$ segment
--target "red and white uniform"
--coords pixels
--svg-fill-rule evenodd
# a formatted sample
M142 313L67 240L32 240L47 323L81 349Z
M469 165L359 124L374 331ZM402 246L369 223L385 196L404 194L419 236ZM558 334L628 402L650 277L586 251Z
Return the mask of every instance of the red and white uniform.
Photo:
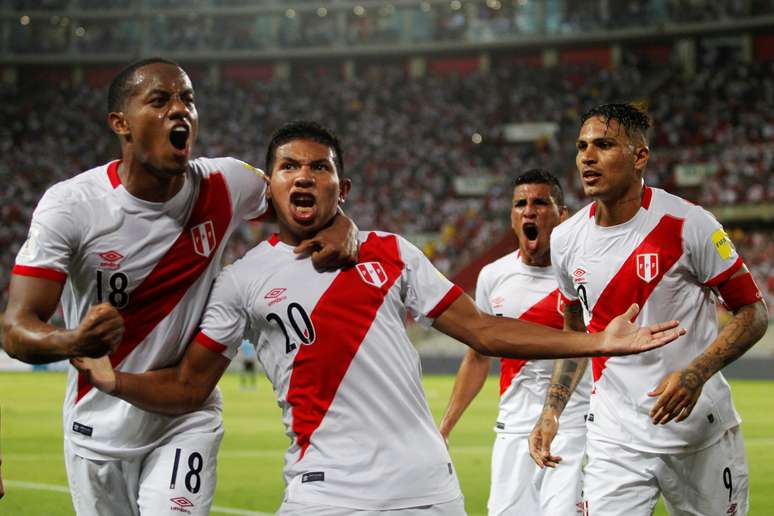
M221 258L227 239L242 220L255 218L266 212L265 183L257 170L233 158L201 159L191 160L182 189L170 200L158 203L134 198L121 184L116 161L90 170L48 188L34 212L28 239L18 254L13 273L65 282L61 299L66 327L75 328L93 304L107 300L119 309L127 329L119 349L109 357L119 371L138 373L177 364L196 331L211 285L220 268ZM148 412L93 388L71 367L64 406L64 433L69 449L83 458L101 460L138 458L173 436L187 431L206 432L221 428L221 395L216 389L200 410L182 416L168 417Z
M648 395L668 373L685 367L715 340L718 332L714 288L744 266L721 226L709 212L660 189L645 187L641 208L631 220L617 226L603 227L595 223L595 204L588 205L554 230L551 239L552 262L556 268L560 289L567 298L581 301L588 332L601 332L611 319L636 302L642 308L635 321L641 326L677 318L688 333L664 347L637 355L592 359L594 382L588 419L588 443L607 443L647 454L682 454L693 453L718 443L727 431L739 425L740 419L733 406L729 385L719 372L706 382L692 414L684 421L654 426L648 413L657 398ZM594 457L590 453L589 469L593 470ZM620 506L610 512L625 513L624 508Z
M564 309L552 267L536 267L527 265L521 260L518 251L507 255L485 266L480 272L476 289L476 303L481 310L492 315L509 317L562 329L564 324L563 313ZM532 430L537 416L541 413L553 370L554 360L525 360L501 358L500 395L499 411L495 432L529 434ZM561 429L585 429L585 420L591 388L591 378L589 374L582 379L562 414L560 421Z
M286 505L342 507L357 510L382 510L441 504L460 498L460 489L449 456L429 410L423 390L419 357L404 331L407 313L427 326L461 294L461 290L442 276L419 250L399 236L380 232L361 232L360 262L353 268L331 272L317 272L309 259L300 260L277 236L258 245L218 277L202 322L202 332L196 340L232 359L245 333L257 346L258 357L275 390L291 444L285 456Z
M571 514L580 500L581 480L581 464L585 449L586 417L591 387L591 374L587 372L568 403L560 419L560 431L552 446L552 451L563 457L562 465L554 469L539 470L529 455L527 439L542 409L553 370L554 360L524 360L501 358L501 364L499 412L495 429L498 434L493 451L492 464L492 480L488 507L490 515L511 514ZM536 267L525 264L517 250L485 266L479 274L476 291L476 302L481 310L492 315L510 317L560 329L564 328L563 305L552 267Z

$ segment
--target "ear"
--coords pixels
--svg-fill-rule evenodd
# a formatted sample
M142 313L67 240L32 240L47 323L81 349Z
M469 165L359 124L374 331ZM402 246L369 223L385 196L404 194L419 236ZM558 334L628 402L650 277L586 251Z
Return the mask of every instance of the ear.
M123 112L110 112L107 117L108 124L114 133L120 136L127 136L130 134L129 127L128 123L125 117Z
M272 199L271 182L270 177L269 180L267 183L265 194L266 199L269 201L273 200Z
M637 172L642 175L649 159L649 147L644 144L635 147L634 153L634 167Z
M345 201L351 189L352 184L350 179L346 178L341 180L339 186L340 190L339 195L339 201L338 199L339 204L343 204Z
M559 207L559 214L560 222L564 222L569 216L570 215L568 207L564 205L563 205Z

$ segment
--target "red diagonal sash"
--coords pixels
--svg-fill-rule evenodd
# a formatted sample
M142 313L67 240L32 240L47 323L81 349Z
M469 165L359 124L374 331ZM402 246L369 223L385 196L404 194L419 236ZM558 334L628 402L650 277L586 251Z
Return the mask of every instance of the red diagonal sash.
M603 331L609 322L633 303L637 303L642 308L667 271L676 263L683 254L682 243L682 231L684 220L666 214L634 251L629 256L602 292L592 310L592 318L587 330L592 333ZM658 254L658 272L650 281L646 281L637 275L637 255L653 253ZM592 362L593 373L595 382L600 378L609 357L593 357Z
M564 323L562 314L559 310L559 289L555 290L536 303L522 314L517 319L536 323L559 329L563 329ZM500 387L500 396L504 393L511 384L514 378L520 371L527 362L527 360L501 358Z
M295 357L288 390L287 401L292 407L292 430L301 449L300 461L309 446L312 434L320 425L338 390L340 384L372 323L388 292L404 268L399 252L397 239L393 236L380 237L372 233L360 247L359 262L379 262L387 275L387 281L379 287L366 283L354 267L341 271L318 301L311 315L311 319L317 336L313 344L301 346Z
M115 368L130 353L141 344L146 337L178 304L187 291L201 276L217 253L217 249L222 243L232 217L230 194L222 173L214 173L201 180L200 192L188 221L177 239L151 272L130 294L129 304L120 311L125 323L125 331L122 343L114 353L110 355L111 363ZM214 226L215 248L207 258L195 252L191 228L210 220ZM77 400L81 399L93 387L79 374Z

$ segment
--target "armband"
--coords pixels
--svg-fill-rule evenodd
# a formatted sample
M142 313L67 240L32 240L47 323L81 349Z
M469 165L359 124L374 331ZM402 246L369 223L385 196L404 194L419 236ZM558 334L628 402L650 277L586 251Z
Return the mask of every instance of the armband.
M762 295L750 272L732 278L717 287L722 298L724 306L729 310L734 311L744 306L756 303L762 299Z

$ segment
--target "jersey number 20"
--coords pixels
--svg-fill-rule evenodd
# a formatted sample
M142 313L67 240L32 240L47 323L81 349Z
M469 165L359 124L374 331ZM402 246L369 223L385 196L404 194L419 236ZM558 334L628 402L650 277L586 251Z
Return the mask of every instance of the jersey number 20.
M288 305L287 312L287 317L290 322L290 326L300 342L304 344L311 344L315 338L315 331L311 319L301 305L295 302ZM270 313L265 318L270 322L275 322L282 332L285 339L285 347L286 353L290 353L297 348L296 343L292 342L289 332L284 322L280 316L275 313Z

